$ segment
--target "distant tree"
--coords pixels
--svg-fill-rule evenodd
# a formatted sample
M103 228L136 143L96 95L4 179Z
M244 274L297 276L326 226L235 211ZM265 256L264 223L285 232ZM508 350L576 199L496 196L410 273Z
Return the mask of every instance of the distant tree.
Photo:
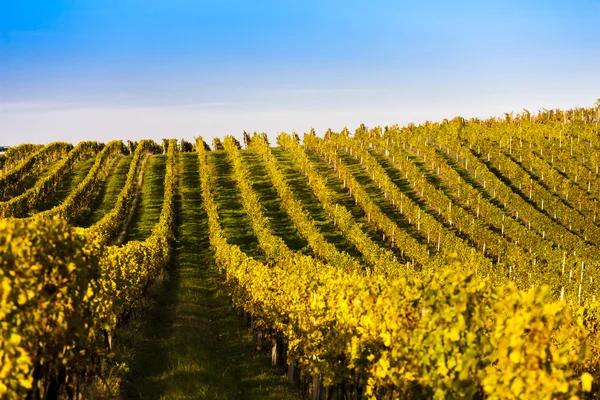
M371 137L379 138L383 137L383 130L381 126L377 126L373 128L368 132Z
M241 145L240 143L235 137L231 136L231 139L235 146L239 149L241 149Z
M166 154L168 149L169 140L164 138L162 140L162 148L163 154Z
M277 134L276 142L279 147L284 147L282 143L284 139L284 138L287 134L285 132L281 132L278 136Z
M132 154L134 153L136 148L138 144L139 143L134 141L128 140L127 141L127 147L129 151L130 154Z
M210 146L206 143L207 142L203 140L202 143L202 145L206 151L211 151L211 150Z
M462 127L464 127L466 124L466 120L461 116L457 116L451 120L450 123L455 126Z
M185 140L186 139L181 139L180 144L180 151L183 152L189 152L193 151L193 147L192 143Z
M246 148L249 148L252 138L251 137L246 131L243 131L243 136L244 144Z
M296 143L300 143L300 138L298 134L295 131L292 133L292 137L295 142L296 140Z
M221 141L218 137L215 137L212 142L213 150L224 150L224 148Z
M251 143L254 142L258 142L262 141L262 137L257 132L253 132L252 136L251 137Z
M266 133L264 132L263 131L260 135L262 141L267 144L267 146L271 147L270 146L270 144Z

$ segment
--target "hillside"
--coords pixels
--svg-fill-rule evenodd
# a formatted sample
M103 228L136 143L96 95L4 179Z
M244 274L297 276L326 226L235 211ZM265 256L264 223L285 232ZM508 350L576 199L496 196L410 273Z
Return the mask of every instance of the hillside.
M439 123L368 128L302 136L281 133L274 144L256 133L243 148L231 135L213 143L219 150L210 150L201 137L192 144L171 139L160 144L147 140L126 146L121 142L13 146L0 160L0 314L2 318L0 341L0 398L64 396L146 398L409 398L542 398L599 396L600 349L598 343L600 260L600 221L597 208L600 195L598 108L513 115L484 120L456 118Z

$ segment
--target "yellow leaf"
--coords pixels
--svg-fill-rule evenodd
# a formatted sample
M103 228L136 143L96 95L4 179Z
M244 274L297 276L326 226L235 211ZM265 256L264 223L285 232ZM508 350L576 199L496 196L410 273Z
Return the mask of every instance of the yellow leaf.
M22 378L19 380L19 384L24 388L27 389L31 389L32 387L32 378Z
M460 338L460 327L456 326L455 326L447 333L447 337L452 341L455 342L459 340Z
M15 346L17 346L20 344L21 340L21 336L17 334L13 333L12 333L9 340L9 343Z
M514 350L510 353L509 357L512 362L516 364L518 364L520 361L520 355L519 351L515 350Z
M389 369L390 364L386 357L385 356L380 359L378 363L378 367L375 375L380 378L384 378L387 376Z
M588 373L583 373L585 374L582 374L581 378L583 389L586 392L590 392L592 389L592 385L593 379L592 375Z
M446 365L446 363L443 355L441 355L437 360L436 365L437 363L437 372L442 375L445 376L449 371Z
M389 347L391 344L391 336L389 332L385 332L381 334L382 338L384 342L384 345Z
M454 357L450 357L447 361L447 367L450 369L454 368L457 364L457 362L455 358Z
M522 392L525 386L523 381L521 378L517 378L512 382L511 386L512 392L517 396L519 396Z

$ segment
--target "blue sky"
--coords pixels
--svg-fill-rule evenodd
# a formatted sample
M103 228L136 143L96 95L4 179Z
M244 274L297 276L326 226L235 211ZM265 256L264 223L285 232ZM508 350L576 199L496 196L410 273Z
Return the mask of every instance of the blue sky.
M524 109L589 106L600 96L600 1L424 1L420 2L354 1L240 1L144 0L63 1L0 0L0 145L33 142L127 139L235 135L240 136L242 131L267 131L272 138L280 131L338 130L364 123L370 126L436 120L457 115L484 117Z

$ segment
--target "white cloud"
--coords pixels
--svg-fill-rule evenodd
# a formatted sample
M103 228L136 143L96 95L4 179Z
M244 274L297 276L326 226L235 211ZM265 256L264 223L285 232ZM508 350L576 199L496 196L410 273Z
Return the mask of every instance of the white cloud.
M52 111L57 110L78 108L80 107L89 106L89 103L73 102L47 101L15 101L11 102L0 102L0 113L13 112L21 112L44 111Z

